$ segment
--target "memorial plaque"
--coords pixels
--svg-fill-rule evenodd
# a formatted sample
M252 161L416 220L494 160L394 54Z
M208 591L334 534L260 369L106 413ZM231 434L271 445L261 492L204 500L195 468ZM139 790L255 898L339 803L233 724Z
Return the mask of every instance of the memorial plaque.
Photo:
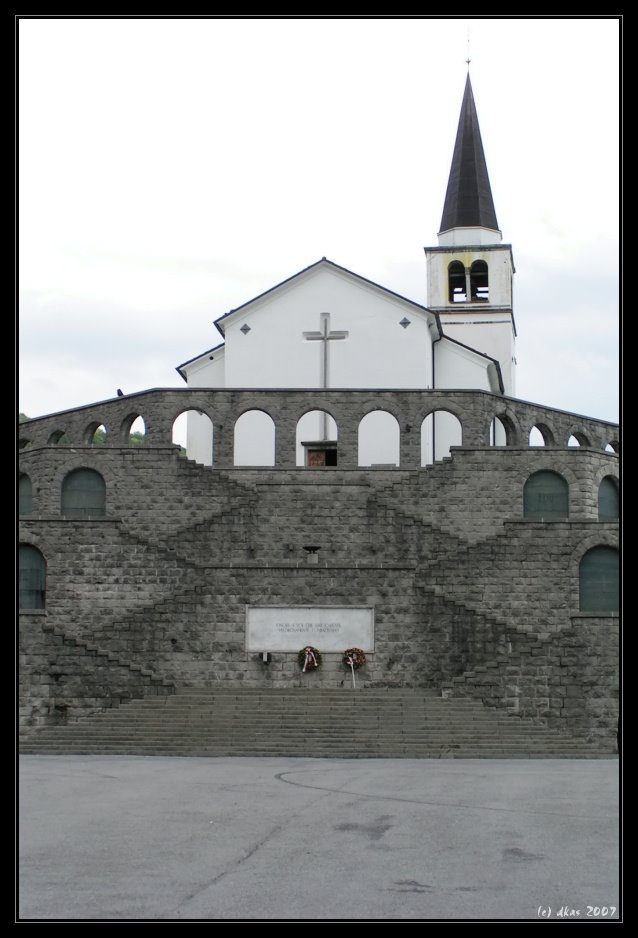
M324 652L342 652L349 647L358 647L367 652L374 652L374 607L306 606L246 606L246 650L256 652L296 652L308 644Z

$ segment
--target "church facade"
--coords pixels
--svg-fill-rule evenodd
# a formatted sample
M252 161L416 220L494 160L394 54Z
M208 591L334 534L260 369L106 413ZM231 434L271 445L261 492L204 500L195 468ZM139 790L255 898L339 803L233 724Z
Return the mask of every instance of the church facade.
M422 306L324 258L257 297L220 317L215 324L224 341L177 367L189 388L308 388L479 389L512 396L515 389L515 328L512 305L513 257L498 228L474 100L468 74L437 246L425 249L428 280L428 307ZM359 465L398 465L397 426L371 414L361 432ZM237 430L236 465L272 465L273 455L268 424L251 414ZM447 412L434 414L423 429L422 466L449 455L450 446L461 443L459 423ZM296 465L308 465L308 447L303 443L323 441L339 452L334 421L317 413L305 415L299 428ZM214 463L213 429L195 413L189 416L187 455L208 466ZM504 429L497 423L492 429L493 442L505 444Z
M129 699L191 686L347 687L341 644L360 646L368 659L358 678L361 687L418 687L464 697L612 746L618 714L618 601L619 431L616 425L515 399L515 325L512 304L513 257L498 228L468 75L437 246L425 248L429 306L422 306L324 258L216 321L223 341L177 367L188 387L141 392L28 421L20 425L20 593L21 717L26 728L67 721ZM172 442L172 423L186 411L189 417L186 459ZM309 645L322 651L322 667L309 673L300 666L299 652ZM144 419L144 445L131 445L130 431ZM532 430L544 445L529 445Z

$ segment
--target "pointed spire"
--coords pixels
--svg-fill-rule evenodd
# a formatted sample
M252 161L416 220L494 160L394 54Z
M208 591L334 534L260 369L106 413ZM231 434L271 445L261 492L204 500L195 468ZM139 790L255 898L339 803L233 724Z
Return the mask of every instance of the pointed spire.
M497 222L470 79L468 63L468 72L448 184L440 228L440 232L459 227L480 227L498 230Z

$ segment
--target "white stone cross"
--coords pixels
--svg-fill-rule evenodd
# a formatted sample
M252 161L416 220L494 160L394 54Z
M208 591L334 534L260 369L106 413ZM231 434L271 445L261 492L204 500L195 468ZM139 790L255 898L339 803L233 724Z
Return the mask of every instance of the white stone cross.
M320 380L322 389L329 387L329 362L328 343L332 340L345 340L349 335L348 331L330 331L330 313L323 311L320 315L320 331L304 332L302 334L303 338L309 341L321 341L323 345L322 351Z
M320 315L320 331L304 332L302 334L303 338L309 341L321 341L323 344L321 360L320 379L320 386L326 389L329 385L329 341L334 340L345 340L349 335L348 331L330 331L330 313L323 311ZM322 420L322 440L328 440L328 414L323 411Z

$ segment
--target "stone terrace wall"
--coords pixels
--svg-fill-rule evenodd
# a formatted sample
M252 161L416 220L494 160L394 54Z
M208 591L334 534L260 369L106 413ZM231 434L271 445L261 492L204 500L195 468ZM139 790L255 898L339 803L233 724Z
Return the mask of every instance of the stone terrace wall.
M581 423L600 448L579 448L467 445L454 449L451 458L429 468L381 470L337 469L208 469L181 458L173 445L149 445L158 436L161 413L145 447L35 444L60 423L57 416L21 426L34 442L21 452L20 470L28 474L33 487L33 511L20 519L20 541L38 546L47 562L47 612L23 616L24 713L52 719L56 710L45 704L53 686L86 687L86 701L95 703L101 695L74 677L78 654L68 651L73 641L95 645L114 681L98 683L116 697L127 693L122 661L156 680L182 685L223 681L232 685L340 684L349 680L338 655L326 655L320 672L301 676L294 654L275 654L269 665L244 650L245 604L375 605L376 648L360 678L368 684L446 687L580 733L614 734L617 709L617 616L578 613L578 564L586 550L599 544L617 545L619 525L598 521L598 486L606 475L618 476L618 456L603 450L603 441L616 440L618 431L599 422ZM541 523L522 520L523 487L528 476L541 468L560 472L569 484L570 521ZM60 491L66 473L81 466L96 469L106 481L106 518L81 521L61 518ZM476 407L475 427L482 427L492 395L453 393L449 402L462 397ZM84 410L70 414L62 429L77 429L87 419ZM318 565L309 565L304 545L320 545ZM556 412L554 431L564 417L566 433L574 423ZM176 410L171 391L162 405ZM235 392L236 410L248 392ZM522 412L512 413L522 428ZM149 408L158 395L148 392Z
M84 641L69 637L51 625L47 617L40 612L32 612L21 615L19 651L19 716L21 725L25 727L62 724L133 699L151 695L166 695L174 692L174 686L144 669Z
M581 613L570 616L569 625L557 632L522 633L515 629L495 630L493 642L485 642L473 648L471 669L443 684L455 695L472 696L493 707L503 707L522 716L535 717L553 728L568 728L571 732L592 739L602 738L612 743L615 737L619 711L618 661L619 657L619 620L617 616L599 616Z
M573 434L583 446L603 451L608 444L619 450L619 428L613 424L480 391L349 390L329 389L321 391L285 390L229 390L187 389L146 391L31 420L20 425L19 441L21 449L55 442L64 434L70 445L82 445L91 441L94 432L101 424L107 428L107 443L117 446L128 443L128 434L133 421L140 415L145 421L147 444L155 446L171 445L173 421L184 411L193 408L210 417L214 430L214 464L221 468L233 467L234 425L241 415L252 408L270 414L275 424L275 466L282 468L295 467L297 422L308 410L321 409L331 414L338 426L340 468L357 468L357 428L364 415L375 410L386 410L398 419L400 430L400 465L407 470L421 465L421 425L427 414L446 409L461 421L464 446L477 447L488 445L492 420L499 418L505 428L508 446L527 445L530 429L535 426L540 428L548 446L563 448Z

